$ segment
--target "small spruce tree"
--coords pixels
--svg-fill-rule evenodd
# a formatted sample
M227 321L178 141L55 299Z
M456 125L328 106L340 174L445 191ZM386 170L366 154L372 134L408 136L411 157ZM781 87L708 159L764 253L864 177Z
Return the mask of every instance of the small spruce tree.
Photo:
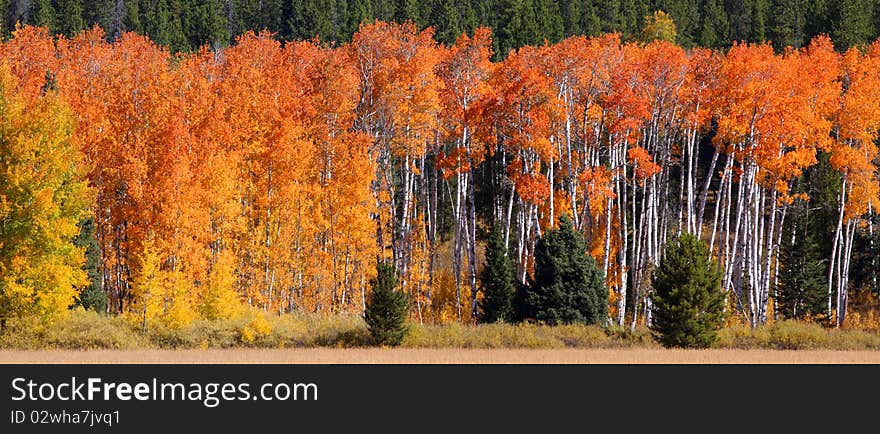
M74 245L85 250L85 262L82 268L86 273L88 277L88 285L82 288L77 297L76 303L86 309L91 309L100 313L106 313L108 305L108 298L102 289L100 265L101 261L101 250L96 238L96 231L95 222L93 217L87 217L78 224L80 231L76 239L74 239Z
M374 343L383 346L395 346L401 343L408 329L405 323L408 307L406 294L396 289L398 284L395 267L387 262L382 262L377 265L377 276L370 281L372 291L367 303L364 318Z
M502 236L500 228L496 225L490 234L486 250L486 258L481 277L483 296L479 303L480 313L480 322L486 323L503 322L510 322L513 316L512 301L515 294L515 270Z
M530 279L528 287L519 293L525 298L518 303L520 311L538 321L553 325L573 323L604 324L607 318L607 304L608 292L603 274L592 257L588 254L586 244L582 234L575 230L567 217L563 216L557 228L547 230L536 244L534 260L534 276Z
M680 238L667 243L664 256L654 274L652 280L653 292L653 320L651 328L656 340L667 347L708 347L715 341L717 330L722 327L724 316L724 295L721 290L722 271L712 259L707 245L692 234L683 234Z
M790 241L780 246L780 256L779 281L776 290L777 311L786 319L810 319L821 321L825 319L827 294L826 278L827 266L824 262L815 233L810 227L808 210L809 204L799 200L795 205L789 230L784 233L786 239Z

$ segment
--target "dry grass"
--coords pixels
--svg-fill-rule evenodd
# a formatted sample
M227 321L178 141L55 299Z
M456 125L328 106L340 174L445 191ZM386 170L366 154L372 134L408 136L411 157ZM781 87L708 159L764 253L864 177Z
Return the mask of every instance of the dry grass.
M10 322L9 327L0 333L0 362L125 363L407 363L811 363L880 363L880 334L871 331L844 329L827 329L815 324L792 321L782 321L764 327L732 326L721 330L713 349L700 351L662 350L647 330L583 325L494 324L474 326L457 324L431 325L412 324L399 350L371 348L371 339L362 318L352 315L325 316L301 314L267 315L254 311L229 320L197 321L184 327L172 329L154 323L144 335L138 324L119 316L110 317L78 309L52 323L23 319Z
M680 364L880 364L880 351L847 351L801 350L797 351L716 349L708 350L673 350L644 348L622 349L456 349L309 348L305 349L227 349L205 350L102 350L75 351L69 350L31 351L8 350L0 352L0 363L131 364L226 364L410 364Z

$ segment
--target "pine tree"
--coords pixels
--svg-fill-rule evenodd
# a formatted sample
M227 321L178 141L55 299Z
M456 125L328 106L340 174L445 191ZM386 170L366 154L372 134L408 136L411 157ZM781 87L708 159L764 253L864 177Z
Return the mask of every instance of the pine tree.
M88 276L88 285L82 288L77 298L77 304L87 309L91 309L100 313L107 313L108 297L102 288L101 279L101 249L96 237L96 228L93 216L84 219L78 224L79 228L79 234L74 241L74 245L84 250L86 260L82 268Z
M58 0L57 31L69 37L78 33L86 27L83 17L83 4L82 0Z
M784 234L786 242L780 248L780 265L777 292L777 309L785 318L796 319L822 319L826 309L826 269L816 236L810 225L809 203L800 200L793 206L789 229Z
M401 343L408 329L405 323L408 308L407 295L397 289L398 282L395 269L392 264L383 262L377 265L377 276L370 280L372 292L367 302L364 318L374 343L383 346L395 346Z
M190 15L187 26L188 30L188 40L191 47L197 47L207 43L213 48L218 48L224 45L229 39L227 32L227 25L225 15L221 4L216 0L200 0Z
M503 239L500 227L496 225L491 232L486 249L486 261L481 276L483 295L479 305L481 314L480 321L485 323L502 322L508 322L513 318L512 301L515 294L515 268Z
M140 0L126 0L124 3L125 15L123 22L124 27L126 30L142 34L144 31L142 23L141 11Z
M608 292L603 274L593 258L587 252L587 248L582 234L575 230L567 217L562 217L558 227L546 231L536 242L534 261L534 275L529 281L528 287L520 292L521 301L520 310L538 321L553 325L573 323L604 324L607 318L607 304Z
M462 26L458 11L454 2L446 0L441 0L434 3L434 9L431 15L431 20L435 27L435 33L437 41L447 44L454 44L455 40L464 32L464 27Z
M698 45L705 47L714 48L720 47L727 44L729 25L726 11L721 0L705 0L702 9L702 15L699 32Z
M782 51L787 46L798 48L804 45L806 38L807 2L803 0L777 0L772 6L771 22L770 27L770 37L778 51Z
M347 22L345 26L345 40L350 42L352 34L356 32L361 24L372 21L373 14L371 2L368 0L350 0L348 4L347 18Z
M832 37L838 49L845 50L851 47L866 43L877 34L873 28L874 20L874 0L838 0L836 6L832 11Z
M701 11L699 6L700 0L669 0L657 4L661 9L667 12L676 25L677 31L677 41L681 44L687 46L692 46L699 36Z
M35 0L31 5L31 9L28 15L29 17L28 24L43 27L47 27L51 33L55 33L56 27L57 13L53 5L51 0Z
M543 44L545 40L551 43L555 43L561 40L565 34L564 22L561 16L558 2L554 0L536 0L534 4L535 15L538 28L537 35L537 39L531 43L534 45L539 45Z
M711 258L708 246L694 235L684 233L680 238L667 242L664 255L652 278L653 296L653 321L651 329L656 339L666 347L709 347L715 340L717 330L722 327L724 316L724 295L721 289L722 271Z
M401 23L409 20L421 26L422 21L419 12L418 0L396 0L394 17L397 22Z
M752 17L751 31L750 40L753 42L762 42L768 39L768 26L770 7L769 0L753 0L751 13Z
M323 40L336 40L337 29L334 22L335 5L331 2L315 0L293 0L290 4L290 14L287 21L287 28L289 39L305 40L313 38L317 36Z

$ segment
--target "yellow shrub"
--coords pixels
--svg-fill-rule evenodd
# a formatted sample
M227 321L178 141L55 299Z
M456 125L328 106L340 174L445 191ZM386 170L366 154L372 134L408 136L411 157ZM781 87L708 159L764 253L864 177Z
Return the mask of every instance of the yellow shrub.
M227 251L223 251L218 256L210 271L207 283L202 291L199 303L199 311L202 318L210 320L232 318L241 311L241 303L235 288L236 281L234 256Z
M272 331L272 327L271 325L262 312L257 312L251 320L240 329L240 335L241 341L247 344L252 344L259 339L269 336Z

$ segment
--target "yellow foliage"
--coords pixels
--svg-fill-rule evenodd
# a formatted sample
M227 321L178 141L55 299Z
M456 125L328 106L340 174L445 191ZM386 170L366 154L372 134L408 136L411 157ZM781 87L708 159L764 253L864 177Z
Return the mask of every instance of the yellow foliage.
M32 314L48 319L62 315L73 302L77 287L87 284L87 277L81 269L84 260L83 250L74 246L72 240L78 233L77 223L86 216L91 197L81 169L81 157L71 138L73 123L71 114L53 92L28 98L4 62L0 67L0 190L0 218L3 222L3 229L0 233L0 320Z
M641 32L640 39L645 43L658 40L671 42L675 42L677 35L676 25L672 19L666 12L658 10L651 15L645 16L645 24Z
M863 290L856 295L849 304L847 315L843 324L843 328L862 330L876 332L880 332L880 297L867 290Z
M193 286L191 282L181 270L168 271L162 269L162 255L151 240L147 240L139 259L140 263L132 283L132 294L135 298L131 309L139 314L139 319L146 323L156 321L172 328L176 328L187 325L197 317L192 301Z
M235 287L236 282L235 257L227 251L220 252L208 275L208 280L199 300L199 311L202 318L211 320L232 318L240 311L241 303Z
M249 344L254 342L257 338L268 336L272 331L272 327L271 325L262 312L257 312L249 322L239 330L241 340L245 343Z

